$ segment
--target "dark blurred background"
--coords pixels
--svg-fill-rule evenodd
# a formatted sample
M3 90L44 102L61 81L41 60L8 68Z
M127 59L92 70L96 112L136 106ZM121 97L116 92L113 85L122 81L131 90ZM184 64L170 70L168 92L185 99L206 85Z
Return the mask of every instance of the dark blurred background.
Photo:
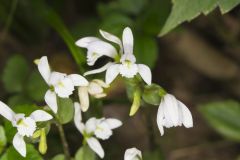
M145 63L152 68L154 82L160 85L187 105L193 114L194 127L190 129L182 127L167 129L164 136L160 136L156 123L157 106L144 107L133 117L128 116L129 109L131 102L127 100L124 84L119 78L114 83L107 98L100 102L93 100L91 109L86 116L96 115L95 110L107 117L113 117L121 119L124 123L122 127L116 130L112 138L102 143L106 153L106 160L122 160L126 148L135 146L144 152L145 160L230 160L237 159L240 153L240 107L239 103L240 97L240 13L239 6L227 14L221 15L218 8L207 16L202 15L189 23L184 24L162 37L157 37L171 10L171 0L117 0L113 1L107 0L100 1L94 0L53 0L49 1L39 0L0 0L0 59L1 75L0 94L1 100L13 106L21 104L32 103L43 104L43 96L46 88L34 65L33 60L44 55L48 56L51 65L55 70L70 73L82 73L93 68L86 65L85 60L86 51L75 46L74 42L78 39L85 36L99 36L98 30L102 29L115 34L121 36L123 28L127 26L131 27L134 33L134 52L139 63ZM82 141L80 133L76 129L72 123L64 125L72 156L77 151ZM56 128L53 126L48 137L48 151L45 159L50 159L55 155L62 152L60 141ZM106 62L106 58L101 58L95 67L100 66ZM212 106L220 106L220 109L214 110ZM226 108L234 108L231 112Z

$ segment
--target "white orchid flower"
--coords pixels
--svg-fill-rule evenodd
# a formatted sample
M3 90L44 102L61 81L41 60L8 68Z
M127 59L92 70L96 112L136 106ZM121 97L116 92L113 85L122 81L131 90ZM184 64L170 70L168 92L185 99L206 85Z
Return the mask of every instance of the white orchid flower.
M17 128L17 132L14 137L13 140L13 145L16 150L24 157L26 156L26 144L24 140L24 137L31 137L36 130L37 127L36 122L39 122L51 120L53 118L50 114L46 112L41 110L37 110L31 113L30 116L26 117L25 116L24 114L17 114L8 107L7 105L0 101L0 114L12 123L13 127L15 127Z
M119 59L121 60L114 63L110 62L98 69L86 72L84 75L87 75L94 74L102 72L106 70L106 83L109 84L116 78L118 74L120 74L124 77L128 78L132 78L139 73L143 80L149 85L151 84L152 78L151 71L149 67L143 64L136 64L136 59L134 55L133 54L133 35L131 29L128 27L126 27L123 32L122 41L117 37L116 36L104 31L100 30L100 34L107 40L112 42L118 44L120 48L120 52L119 50L120 55L116 56L117 51L112 49L115 48L110 44L106 42L105 41L103 46L103 41L97 38L93 37L88 37L81 39L75 43L78 45L78 46L88 48L88 57L87 55L88 61L87 59L88 63L89 64L93 65L96 60L101 56L106 55L113 58L116 60L117 58L115 57L122 57ZM91 58L91 63L89 63L90 59L89 57L93 57L94 57L95 55L95 59ZM97 42L102 42L100 43L94 44ZM102 53L101 55L100 53L100 49ZM95 48L93 49L91 51L91 48ZM110 54L107 53L111 53L111 57Z
M42 58L36 61L37 65L38 65L38 69L43 78L48 85L49 85L50 89L46 92L45 96L45 100L47 104L52 110L55 113L57 113L57 108L58 110L57 103L57 95L62 98L67 98L73 93L75 85L76 86L86 86L88 85L88 81L82 76L77 74L73 74L67 75L63 73L57 72L52 72L49 65L48 60L46 56L43 56Z
M142 155L141 151L136 148L132 148L128 149L125 151L124 160L142 160Z
M157 115L157 121L158 127L162 136L164 133L164 129L163 127L169 128L172 127L182 126L182 124L187 128L193 127L193 121L191 113L187 107L181 102L174 97L174 96L170 94L166 94L162 99L162 100L159 107Z
M100 158L104 158L105 153L98 139L100 139L104 140L109 139L112 134L112 130L121 126L122 124L122 122L120 120L112 118L100 118L102 119L91 118L84 124L80 121L82 120L81 115L80 103L75 103L75 112L74 121L77 128L81 133L89 146Z
M101 80L97 79L95 79L91 81L88 86L82 86L78 88L78 93L81 107L83 112L86 112L88 110L89 106L89 95L90 95L96 98L102 98L106 96L107 95L104 91L104 89L109 87L109 85L108 85Z
M107 56L113 58L114 58L119 55L117 55L117 50L110 44L99 39L95 37L86 37L77 41L76 44L77 45L80 47L86 48L88 49L87 54L87 64L90 66L94 65L98 58L100 58L102 56Z

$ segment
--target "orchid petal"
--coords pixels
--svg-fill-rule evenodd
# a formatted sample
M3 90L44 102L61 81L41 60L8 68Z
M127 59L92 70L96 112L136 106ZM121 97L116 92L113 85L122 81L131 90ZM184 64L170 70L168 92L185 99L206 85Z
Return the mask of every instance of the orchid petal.
M109 67L106 72L106 77L105 78L106 84L110 84L117 76L119 73L119 64L114 64L110 66Z
M113 58L117 55L117 50L110 44L106 42L102 41L96 41L92 42L90 45L89 43L88 50L91 52L99 54L101 56L105 55L106 56Z
M89 44L95 41L99 41L101 39L94 37L85 37L83 38L82 38L75 42L76 45L80 47L87 48Z
M183 102L178 101L179 109L181 110L183 118L182 116L182 122L186 128L190 128L193 127L193 120L190 110L184 105L186 104L181 103Z
M47 57L45 56L44 56L37 62L38 68L38 69L43 78L46 82L48 84L49 84L49 80L51 73L50 67L48 61Z
M157 124L161 134L161 136L164 135L164 130L163 126L164 116L163 109L164 111L163 107L165 107L163 103L164 103L163 100L162 100L158 109L157 118Z
M173 126L177 126L179 123L178 105L177 100L174 96L170 94L166 94L163 99L165 107L163 107L164 113L165 114L166 122L170 122L171 126L169 126L170 128L173 124ZM168 126L166 123L166 127Z
M95 74L103 72L109 68L110 66L114 64L115 63L110 62L106 64L102 67L94 70L89 71L84 73L84 76L91 75L91 74Z
M98 120L94 117L93 117L89 119L88 120L85 125L85 129L87 133L91 133L95 131L97 127L97 125L99 121L100 120Z
M88 82L85 77L82 76L78 74L72 74L68 76L72 81L75 87L76 86L88 86L89 83Z
M54 113L57 113L58 108L57 104L57 100L56 93L49 90L46 92L44 99L45 97L45 101L47 104L51 109Z
M104 121L106 121L110 128L111 129L115 129L121 126L122 124L122 122L120 120L112 118L108 118Z
M122 40L123 42L124 54L133 54L133 35L131 29L128 27L126 27L123 32Z
M14 138L13 139L13 145L16 150L24 157L26 157L26 144L24 140L23 136L19 135L20 134L15 134Z
M120 39L116 36L108 32L101 30L99 30L101 35L107 40L115 43L119 45L121 50L123 49L122 43Z
M7 119L12 122L13 122L15 118L15 114L11 108L9 107L4 103L0 101L0 114Z
M138 160L142 159L142 155L141 151L136 148L131 148L129 149L128 149L125 151L124 160Z
M77 129L82 133L83 133L85 127L83 123L82 122L81 105L80 107L80 104L77 102L75 102L74 105L75 110L74 119L74 123Z
M47 121L52 119L53 118L52 115L51 115L48 113L44 111L40 110L35 110L37 111L32 112L30 116L31 118L37 122Z
M66 77L66 74L64 73L56 72L52 72L49 79L49 83L50 85L54 85L58 83Z
M104 158L104 154L105 154L103 149L99 141L95 138L91 137L92 138L88 138L87 141L87 142L89 146L100 158Z
M143 80L149 85L151 85L152 79L152 74L150 68L146 65L142 64L138 64L138 71Z

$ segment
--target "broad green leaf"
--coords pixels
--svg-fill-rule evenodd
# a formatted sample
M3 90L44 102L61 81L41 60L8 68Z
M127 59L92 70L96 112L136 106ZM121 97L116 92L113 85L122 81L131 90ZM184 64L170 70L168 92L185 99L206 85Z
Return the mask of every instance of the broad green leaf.
M59 154L55 156L50 160L65 160L65 158L64 154Z
M7 143L7 140L4 128L3 126L0 126L0 152L1 154L3 149Z
M65 124L69 122L73 119L74 113L74 109L72 100L68 98L58 98L58 113L57 113L59 120L61 124Z
M48 88L47 84L44 81L40 75L40 73L33 71L35 72L32 72L28 80L28 82L26 88L28 96L32 98L33 100L38 101L42 101L44 98L44 96Z
M160 36L162 36L169 32L169 31L173 29L183 22L186 21L190 21L198 16L203 13L204 14L206 15L218 6L219 6L222 13L223 14L229 11L239 4L240 2L240 0L173 0L173 5L171 13L168 18L163 28L160 33Z
M96 158L96 156L94 152L86 145L85 145L81 147L77 152L75 156L75 160L95 160Z
M29 67L24 57L20 55L14 55L8 60L6 65L4 69L2 78L3 82L5 88L9 93L20 92L23 90L23 86L26 80L27 76L29 72Z
M25 158L20 155L12 146L8 148L6 152L0 159L1 160L43 160L43 159L38 152L34 147L33 145L27 144L26 146L27 154Z
M152 84L150 85L146 85L144 88L144 90L142 96L143 100L147 103L154 105L159 105L161 101L162 95L164 95L166 93L164 89L158 85L156 84Z
M214 102L203 105L202 104L199 108L203 116L212 127L217 131L226 137L233 140L240 141L240 105L238 102L232 101L228 100L230 101L216 102Z
M137 63L142 63L147 65L151 68L153 68L156 63L158 55L158 46L156 41L153 37L147 36L145 36L141 34L137 34L135 35L134 53L135 57L136 55Z

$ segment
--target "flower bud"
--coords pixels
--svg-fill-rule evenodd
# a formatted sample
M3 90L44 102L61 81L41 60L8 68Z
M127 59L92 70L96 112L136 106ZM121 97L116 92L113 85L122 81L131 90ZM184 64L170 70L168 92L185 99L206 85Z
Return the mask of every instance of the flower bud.
M39 146L39 151L41 154L45 154L47 151L47 146L46 135L44 127L43 129L42 127L41 132Z

